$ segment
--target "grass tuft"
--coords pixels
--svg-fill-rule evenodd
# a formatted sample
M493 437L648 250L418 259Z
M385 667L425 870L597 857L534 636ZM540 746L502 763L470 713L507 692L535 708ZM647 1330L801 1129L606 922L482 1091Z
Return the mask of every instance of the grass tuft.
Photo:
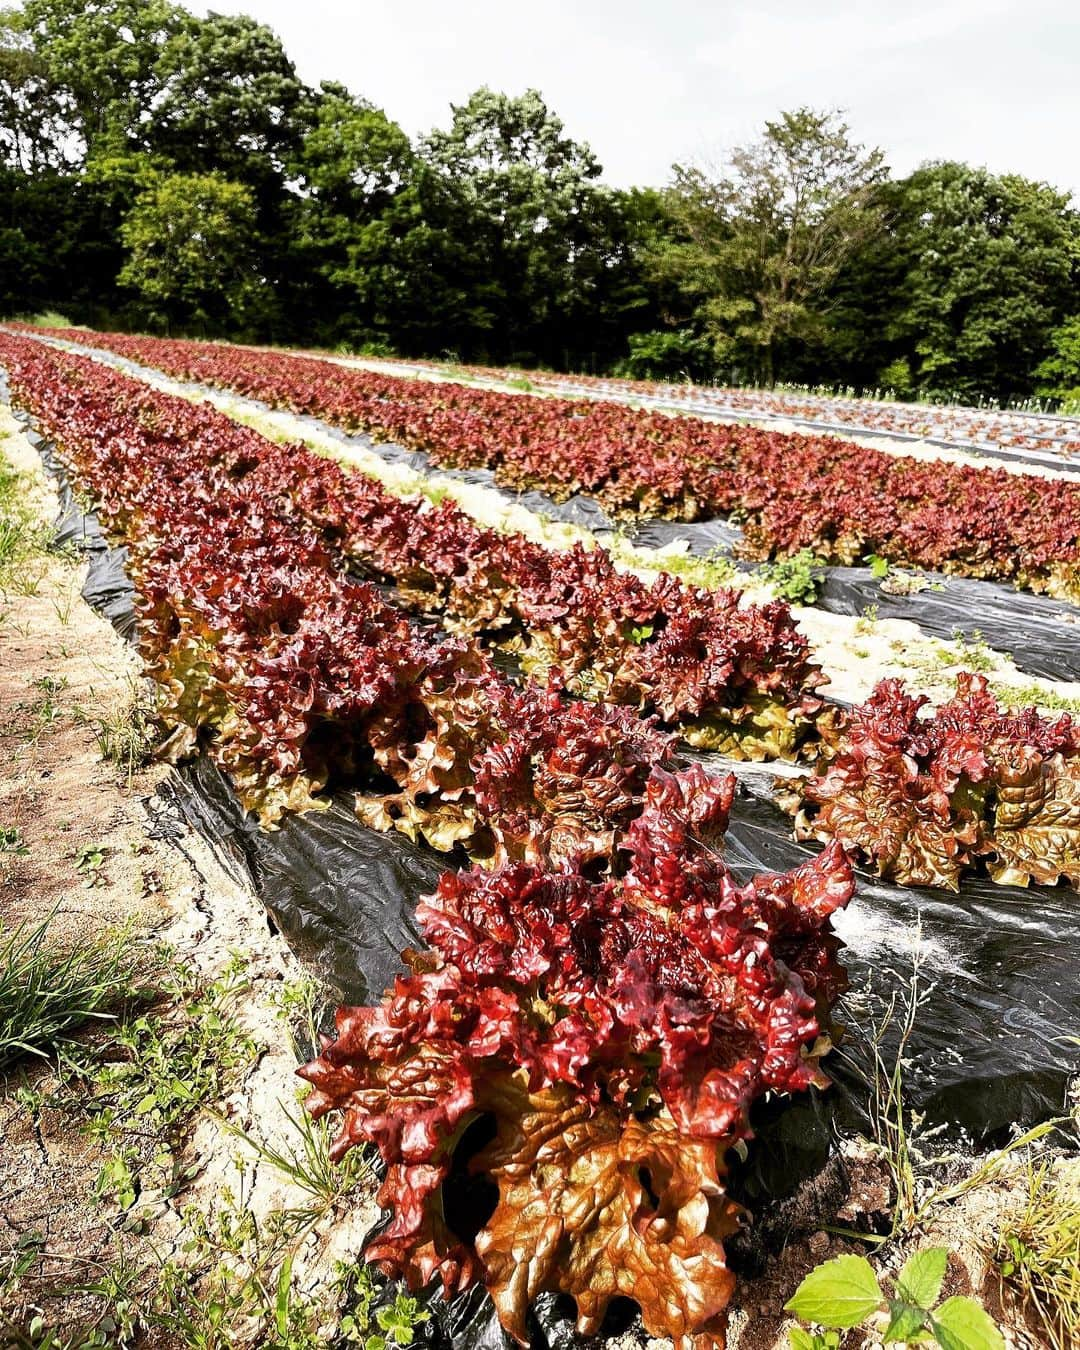
M90 1021L109 1020L134 993L135 958L126 935L114 936L59 952L48 940L55 911L38 923L24 923L6 932L0 927L0 1072L26 1054L47 1057L70 1041L70 1034Z
M28 507L31 480L0 457L0 590L29 595L35 594L41 579L40 571L28 566L48 551L51 539L50 532Z
M133 683L128 695L120 700L103 715L93 719L94 733L102 759L117 766L122 772L129 785L138 770L146 764L153 748L160 738L160 725L157 718L152 692L148 682Z
M1063 1350L1080 1345L1080 1178L1064 1179L1056 1176L1048 1162L1028 1168L1028 1199L1023 1210L1003 1229L995 1258L1002 1276L1019 1291L1025 1303L1034 1310L1041 1322L1052 1350Z

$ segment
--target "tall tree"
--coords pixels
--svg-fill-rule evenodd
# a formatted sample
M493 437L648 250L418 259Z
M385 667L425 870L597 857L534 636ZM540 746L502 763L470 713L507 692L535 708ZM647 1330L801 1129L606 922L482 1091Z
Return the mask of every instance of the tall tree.
M878 194L886 175L882 151L855 144L839 113L799 108L766 123L763 137L751 145L737 148L719 168L701 164L676 165L668 203L677 229L673 248L660 250L656 273L683 287L721 361L747 362L756 376L771 383L785 344L822 335L831 287L845 262L882 225Z
M440 181L444 199L452 204L455 232L463 245L464 282L473 299L477 330L469 339L476 350L498 358L557 358L596 261L599 164L588 146L568 138L563 124L534 89L516 98L481 87L462 105L454 106L450 129L433 131L422 143L420 153Z
M1040 382L1038 391L1041 395L1066 400L1070 406L1080 404L1080 314L1073 314L1048 336L1050 353L1034 373Z
M72 133L73 104L65 90L55 84L45 58L36 50L32 34L27 30L26 17L20 10L0 10L0 163L28 174L36 174L67 167L73 158Z
M169 0L25 0L20 21L52 89L68 101L72 135L79 140L84 157L106 150L119 152L139 145L161 83L157 68L165 46L191 18Z
M900 207L894 229L906 266L893 333L908 349L916 383L924 392L946 396L1008 398L1032 392L1034 368L1049 354L1051 332L1075 306L1077 265L1080 255L1080 220L1066 195L1047 185L1011 175L999 176L958 163L944 162L922 166L901 184Z
M280 183L287 156L295 150L299 139L297 116L305 90L278 36L269 27L243 15L211 14L205 20L188 16L163 47L154 71L161 89L146 127L146 146L168 157L180 173L218 172L235 181L249 182L257 191L269 183Z
M299 275L303 286L292 289L292 304L326 341L370 342L390 339L382 312L394 303L385 292L395 270L394 250L396 231L408 227L407 214L398 209L400 197L410 191L416 165L412 144L403 130L370 102L355 97L341 84L325 82L317 91L307 91L301 113L299 143L288 165L287 173L298 189L289 206L292 279Z
M119 230L129 253L118 280L141 295L150 318L167 326L174 322L212 332L244 332L259 323L269 302L268 288L259 268L255 203L249 187L212 175L161 175L139 195Z

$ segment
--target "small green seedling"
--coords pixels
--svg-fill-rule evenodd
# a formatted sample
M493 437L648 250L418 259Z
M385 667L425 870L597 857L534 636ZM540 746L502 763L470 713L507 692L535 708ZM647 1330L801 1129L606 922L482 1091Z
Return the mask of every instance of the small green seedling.
M75 858L75 871L84 878L84 885L89 888L106 884L102 870L108 851L101 845L91 844L80 849Z
M349 1309L339 1320L338 1332L347 1344L363 1346L363 1350L401 1350L413 1344L417 1329L430 1319L430 1313L420 1307L417 1300L403 1291L397 1290L393 1303L374 1309L374 1303L379 1291L367 1268L347 1267L339 1263L339 1289L346 1297ZM373 1320L378 1329L372 1327Z
M900 1270L892 1296L884 1294L872 1265L862 1256L844 1255L825 1262L807 1275L785 1309L820 1330L793 1329L788 1333L792 1350L838 1350L841 1332L871 1323L885 1345L937 1344L943 1350L1004 1350L1005 1343L993 1320L974 1299L958 1295L938 1303L949 1257L946 1248L932 1248L914 1253Z
M762 575L779 598L794 604L813 604L825 579L822 563L811 550L804 548L789 557L778 559L762 568Z
M872 577L879 580L884 579L888 574L890 569L890 565L887 559L875 553L865 555L863 560L869 567Z
M13 854L17 856L24 856L29 853L29 849L24 840L21 830L17 827L0 827L0 853Z

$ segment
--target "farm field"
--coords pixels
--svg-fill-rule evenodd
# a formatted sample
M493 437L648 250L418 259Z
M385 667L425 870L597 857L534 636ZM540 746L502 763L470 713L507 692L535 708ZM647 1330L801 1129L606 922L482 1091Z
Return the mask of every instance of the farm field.
M1041 1302L1015 1253L1034 1209L1067 1212L1074 1186L1080 998L1073 966L1080 933L1080 483L1067 475L1073 425L935 410L929 438L1060 461L1060 472L887 450L820 432L727 424L693 414L717 410L927 436L900 405L716 399L664 389L539 379L545 395L413 376L275 350L9 324L0 329L0 394L20 418L11 472L56 474L75 546L90 557L84 597L125 634L100 659L132 662L157 778L146 795L172 794L192 845L229 859L225 923L274 922L255 948L306 1008L339 1005L300 1045L303 1137L324 1150L293 1308L313 1331L365 1288L368 1337L446 1336L461 1305L478 1333L527 1344L570 1333L749 1347L786 1344L792 1295L822 1259L886 1254L886 1287L913 1253L947 1252L919 1317L940 1306L945 1345L1070 1344L1075 1303ZM294 1257L275 1247L276 1306L211 1262L205 1239L192 1278L231 1289L244 1318L287 1319ZM18 562L3 580L12 623L36 624ZM217 958L203 980L228 1005L229 962ZM260 993L246 1035L273 1039ZM239 1087L241 1119L276 1108ZM360 1249L376 1267L392 1293L370 1288ZM136 1150L120 1158L130 1176L152 1166ZM274 1214L294 1214L294 1201L262 1197ZM143 1317L175 1327L175 1304Z
M866 556L969 576L1005 580L1066 599L1080 597L1072 566L1076 555L1078 482L943 461L917 461L831 438L723 426L692 418L672 420L618 404L526 399L451 383L428 386L304 357L204 344L68 333L188 380L214 385L428 453L439 467L492 469L499 483L514 490L543 489L558 500L584 493L614 513L692 521L736 515L749 556L785 556L808 548L824 561L850 564Z

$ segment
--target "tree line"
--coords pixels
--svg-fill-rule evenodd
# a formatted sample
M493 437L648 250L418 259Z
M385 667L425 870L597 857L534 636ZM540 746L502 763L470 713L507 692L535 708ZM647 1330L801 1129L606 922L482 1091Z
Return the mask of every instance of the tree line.
M61 310L74 321L106 326L648 376L843 385L913 396L1000 400L1080 396L1080 213L1051 185L953 162L930 162L902 179L890 175L882 150L858 144L839 112L793 109L766 123L758 140L717 162L676 164L665 187L612 188L588 145L573 139L536 90L515 97L482 88L451 109L449 125L413 140L377 106L338 83L304 84L274 31L244 16L195 16L168 0L26 0L19 10L0 11L0 315Z

